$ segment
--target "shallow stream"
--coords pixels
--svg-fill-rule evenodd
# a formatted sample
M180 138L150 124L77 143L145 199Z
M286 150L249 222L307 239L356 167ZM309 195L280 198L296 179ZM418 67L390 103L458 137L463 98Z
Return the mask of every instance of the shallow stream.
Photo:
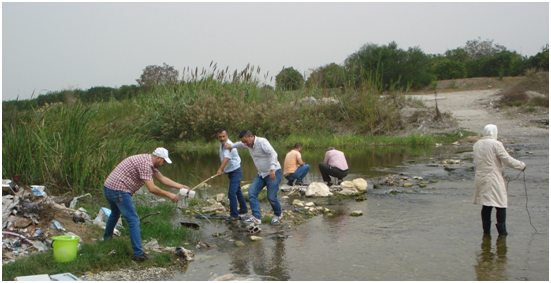
M523 174L509 184L509 207L507 211L507 225L509 236L498 238L494 226L491 238L483 238L479 206L472 204L474 177L471 146L461 147L449 146L417 150L401 147L376 147L364 149L343 149L349 162L350 174L346 179L363 178L368 179L390 174L402 173L411 177L420 175L428 187L422 188L415 185L410 188L386 186L367 191L365 202L349 199L333 201L321 198L308 199L336 211L332 216L317 215L300 225L283 224L275 226L262 223L261 241L251 241L248 234L240 231L246 226L239 223L231 224L218 219L209 221L182 216L175 220L200 223L204 242L215 244L218 248L210 250L196 250L192 245L186 248L195 250L196 259L168 280L207 280L213 276L231 273L259 280L462 280L549 280L549 166L548 145L511 145L519 150L514 156L528 164L524 183ZM194 152L183 155L170 155L174 164L161 167L162 174L191 187L215 173L220 163L217 152L207 153ZM322 181L316 164L323 160L324 150L303 150L302 157L313 167L305 182ZM227 192L228 180L226 175L212 180L208 189L198 191L198 197L211 197L220 192ZM243 181L250 182L256 173L248 151L240 150L244 175ZM450 158L459 159L465 164L450 166L436 165L438 161ZM284 210L293 208L291 204L293 198L281 200L285 193L280 191L279 197ZM518 176L518 171L506 169L505 174L512 178ZM351 217L349 212L362 209L363 216ZM282 164L287 149L277 149ZM233 240L243 241L246 247L235 247ZM262 203L262 207L270 211L268 203ZM224 235L220 237L212 236L216 231ZM528 194L526 203L525 183ZM276 235L289 236L282 239Z

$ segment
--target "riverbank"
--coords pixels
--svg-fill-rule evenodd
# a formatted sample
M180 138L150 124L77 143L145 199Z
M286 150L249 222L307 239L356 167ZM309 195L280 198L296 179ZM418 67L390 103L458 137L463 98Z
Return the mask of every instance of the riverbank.
M443 273L446 268L437 266L442 272L430 272L431 266L426 266L403 277L392 277L384 267L399 275L401 269L408 269L407 264L393 263L397 258L388 256L384 263L378 264L375 255L407 255L413 258L419 253L430 261L435 259L415 246L424 247L430 250L429 242L417 243L413 239L426 238L444 246L449 243L439 238L434 238L430 232L444 238L450 236L446 229L452 232L452 240L469 245L473 244L460 239L475 237L480 227L476 221L477 208L470 204L472 189L472 173L468 171L472 165L468 163L452 171L444 170L444 166L432 167L426 166L429 160L415 160L396 168L382 168L385 172L420 175L427 179L434 175L438 180L437 184L428 189L396 187L381 187L367 193L365 202L354 201L336 205L337 217L316 216L296 229L282 231L291 237L281 242L267 237L261 246L248 246L254 250L253 256L265 267L254 270L252 261L245 260L252 256L246 251L235 250L220 244L221 249L202 252L185 270L173 270L169 275L161 272L164 279L167 275L174 280L207 280L213 266L221 266L219 274L231 272L262 275L277 274L277 278L297 280L355 280L351 276L342 274L348 267L341 265L339 270L332 269L316 257L323 257L322 252L335 255L335 259L346 259L362 250L372 250L374 256L356 255L374 267L378 277L364 277L373 280L397 280L401 278L420 280L438 280L461 280L461 272L448 270L450 274L447 278ZM548 113L529 113L498 110L489 106L495 99L495 91L478 90L465 92L448 93L439 97L438 106L442 112L450 112L452 117L458 117L456 126L479 134L486 123L493 123L498 126L500 139L522 160L531 162L527 171L528 187L537 192L537 202L529 203L536 210L533 216L537 227L546 227L540 231L545 238L548 228L548 207L542 201L549 200L543 189L548 188L548 147L538 146L549 142L548 128L531 120L548 118ZM522 208L523 195L517 190L518 195L510 197L515 206L511 208L511 223L528 232ZM269 271L261 254L271 249L275 252L281 251L283 245L288 254L279 255L277 261L283 267ZM513 279L546 280L538 264L538 270L534 273L533 268L526 272L530 275L517 275L521 272L516 268ZM205 225L202 232L207 242L213 239L210 235L225 229L225 225ZM459 269L466 272L467 266L460 263L473 261L457 247L448 252L460 254L458 264L463 267ZM117 280L115 273L101 272L86 280ZM511 253L511 258L525 252L545 263L540 253L529 249ZM457 217L448 210L452 207L468 218L450 223L449 219ZM315 278L291 267L293 262L320 276ZM362 208L365 217L351 218L347 212ZM429 107L434 94L421 94L420 98ZM415 127L416 133L429 133L439 129L424 127ZM469 152L471 145L469 140L461 140L459 145L465 152ZM263 235L269 235L280 231L268 224ZM360 235L369 235L367 245L357 242ZM539 233L535 240L548 255L548 245L540 243ZM413 210L417 214L406 221L398 218L410 215ZM404 241L397 249L392 247L392 241ZM305 255L310 261L304 263L297 260ZM243 261L234 264L227 270L228 262ZM394 214L397 218L389 218L383 213ZM466 204L459 209L454 208L457 203ZM340 277L332 277L332 273L342 272ZM355 270L347 270L352 274L363 275ZM328 248L316 251L313 246ZM138 278L132 280L149 280L150 277ZM431 221L435 221L439 227L435 228ZM415 263L401 258L404 263ZM293 207L286 203L288 211ZM471 248L471 252L478 252L476 248ZM342 251L348 252L350 256L345 256ZM447 258L436 258L440 260L451 260ZM435 211L439 216L432 216ZM429 156L436 159L441 157Z

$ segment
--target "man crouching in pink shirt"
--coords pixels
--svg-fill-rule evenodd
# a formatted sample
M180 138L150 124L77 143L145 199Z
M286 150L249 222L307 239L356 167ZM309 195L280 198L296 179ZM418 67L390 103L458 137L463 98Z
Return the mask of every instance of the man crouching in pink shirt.
M333 184L331 177L337 177L338 181L337 185L340 185L342 182L344 177L348 176L348 165L345 157L343 152L337 150L333 147L329 147L326 152L324 162L319 164L319 169L322 175L323 180L327 183L328 186L332 186Z

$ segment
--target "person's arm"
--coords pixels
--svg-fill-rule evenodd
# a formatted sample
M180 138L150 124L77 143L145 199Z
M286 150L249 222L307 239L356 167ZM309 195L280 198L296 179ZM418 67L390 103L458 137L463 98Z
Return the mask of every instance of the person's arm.
M225 145L224 143L224 149L228 149L230 150L236 148L243 148L241 149L249 148L241 142L235 142L237 143L230 144L226 143Z
M524 171L526 168L526 164L523 162L511 157L504 147L502 143L497 144L497 149L496 151L498 156L502 163L509 167L520 171Z
M306 164L302 159L300 153L297 155L297 164L300 166L302 166Z
M152 180L144 180L144 182L149 192L150 192L158 196L166 197L167 198L174 202L178 202L179 201L179 197L178 195L161 189L157 186L156 186Z
M217 172L217 175L223 175L224 173L224 169L227 165L230 159L226 157L225 157L222 162L220 167L219 168Z

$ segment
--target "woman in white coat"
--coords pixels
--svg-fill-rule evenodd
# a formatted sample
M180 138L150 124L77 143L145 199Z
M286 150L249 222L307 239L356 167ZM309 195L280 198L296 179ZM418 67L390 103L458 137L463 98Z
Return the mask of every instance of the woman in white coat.
M473 147L475 166L475 190L473 203L482 205L481 217L485 234L490 234L491 226L491 211L494 206L496 209L496 217L497 222L496 227L500 236L506 236L507 234L505 223L506 218L507 198L507 190L504 175L502 169L502 164L514 169L522 171L526 169L525 163L515 159L509 155L501 142L497 140L497 135L498 131L496 125L489 124L484 127L483 136Z

